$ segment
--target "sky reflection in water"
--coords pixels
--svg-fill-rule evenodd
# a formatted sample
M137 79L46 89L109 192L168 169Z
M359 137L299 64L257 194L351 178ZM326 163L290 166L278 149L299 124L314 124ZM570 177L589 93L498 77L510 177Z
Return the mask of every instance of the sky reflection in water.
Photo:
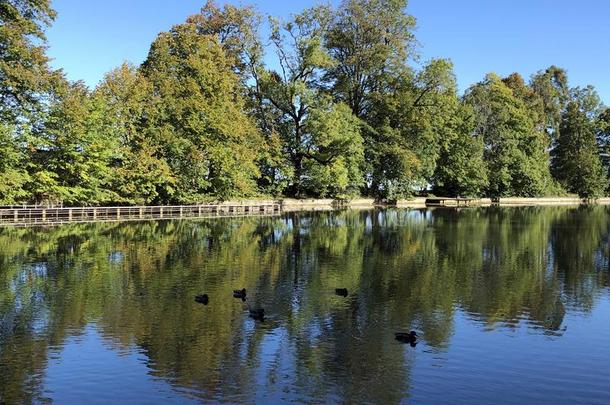
M475 403L526 401L608 403L610 399L610 346L608 275L610 212L607 207L468 209L349 211L288 214L281 217L126 223L75 224L52 228L0 229L0 402L105 402L266 402ZM422 337L415 349L394 340L394 331L415 329ZM248 308L265 307L265 322L258 322L248 316ZM233 288L248 288L247 302L232 298ZM194 295L208 293L209 305L196 304ZM337 286L349 289L348 297L335 296Z

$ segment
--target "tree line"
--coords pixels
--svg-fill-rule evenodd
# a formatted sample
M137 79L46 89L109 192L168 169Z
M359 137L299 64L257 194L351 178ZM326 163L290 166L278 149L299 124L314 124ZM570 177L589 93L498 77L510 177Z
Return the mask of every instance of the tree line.
M211 1L184 22L158 35L140 67L126 63L109 72L93 90L80 81L68 82L62 71L50 68L44 32L56 16L48 0L6 0L0 7L0 204L55 201L73 205L194 203L210 200L269 196L349 198L359 194L389 201L408 197L424 190L447 196L535 196L577 194L588 199L604 195L610 186L607 153L610 142L610 114L593 87L570 87L566 71L554 65L533 75L528 81L517 73L504 77L491 73L459 96L451 62L443 58L417 64L416 19L407 13L407 0L343 0L336 8L325 4L304 10L285 21L259 14L254 7L218 6Z

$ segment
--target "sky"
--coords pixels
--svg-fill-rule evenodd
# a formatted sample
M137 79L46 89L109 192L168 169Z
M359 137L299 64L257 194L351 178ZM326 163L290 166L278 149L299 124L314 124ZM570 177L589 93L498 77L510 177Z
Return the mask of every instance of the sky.
M605 104L610 104L610 0L410 0L407 11L417 19L416 36L419 42L418 52L421 62L440 57L452 59L461 92L484 78L486 73L495 72L504 76L516 71L527 78L537 71L554 64L567 69L571 86L595 85ZM52 0L53 5L59 16L47 33L49 44L49 54L53 59L52 66L63 69L70 80L83 80L91 87L95 86L108 71L128 60L137 65L145 59L150 45L158 33L169 29L200 9L205 0ZM286 18L308 6L320 3L316 0L244 0L241 4L255 4L260 12ZM239 4L238 0L216 0L220 4L228 3Z

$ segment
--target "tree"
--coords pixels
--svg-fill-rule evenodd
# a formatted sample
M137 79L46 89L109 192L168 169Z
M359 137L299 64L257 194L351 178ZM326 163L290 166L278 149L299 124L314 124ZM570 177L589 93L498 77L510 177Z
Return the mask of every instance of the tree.
M597 139L598 143L604 152L609 152L610 142L610 108L605 108L605 110L600 114L598 122L598 126Z
M36 119L35 113L44 107L41 101L42 96L48 92L53 75L48 66L49 59L46 54L44 29L52 22L56 14L52 8L49 0L3 0L0 4L0 120L7 122L12 125L17 124L17 118L32 120Z
M373 94L387 92L396 78L411 69L406 65L407 60L413 56L415 19L406 13L407 0L344 0L337 11L335 20L325 35L326 45L330 54L337 63L328 69L324 77L331 84L333 94L339 99L349 105L355 115L364 119L374 103Z
M568 191L576 193L583 198L593 198L601 196L609 184L600 159L596 135L596 127L603 107L598 95L590 85L589 87L582 89L578 88L571 90L571 99L563 115L556 147L553 152L553 171L555 176Z
M32 180L31 188L33 197L38 200L58 200L68 204L93 205L117 201L117 196L111 190L112 174L111 166L118 144L104 125L104 107L101 100L91 96L85 85L81 81L71 84L66 84L59 94L58 99L52 106L44 127L36 136L30 139L31 144Z
M531 89L538 95L542 101L543 107L543 123L545 131L553 142L558 137L563 113L565 110L569 97L569 88L566 70L553 65L546 69L535 74L531 80Z
M549 172L548 144L544 134L536 125L537 116L522 99L516 96L514 91L495 74L488 74L484 81L472 86L465 95L465 102L472 107L475 114L475 134L483 138L485 146L485 159L487 163L489 176L489 195L493 197L510 196L543 196L555 187Z
M501 80L512 92L514 97L522 101L525 105L537 131L543 131L547 130L547 118L545 115L545 104L543 99L532 87L527 85L521 75L517 73L513 73ZM550 145L550 140L546 143Z
M290 169L279 175L290 179L288 194L297 197L302 197L306 192L305 188L318 195L344 194L360 181L354 178L362 158L360 124L341 104L335 104L325 96L321 80L322 72L335 64L324 47L323 40L329 26L331 9L321 6L304 11L288 23L283 24L271 19L272 27L271 40L277 51L280 73L270 70L263 72L259 77L260 100L266 116L265 121L271 124L270 132L279 134L282 144L282 148L289 158ZM332 176L339 175L337 187L330 187ZM314 185L323 187L319 190L311 190Z
M361 169L363 162L363 143L360 131L360 122L352 113L350 108L343 103L335 104L328 100L326 106L313 108L305 121L305 132L309 134L307 145L307 158L304 164L303 186L308 195L323 197L336 197L343 198L357 195L363 180Z
M414 55L415 38L413 34L415 19L406 12L407 0L343 0L336 12L333 21L325 35L325 44L335 63L325 69L323 79L334 98L348 104L354 115L363 120L363 133L367 166L364 171L365 181L362 191L380 198L394 198L411 194L413 184L423 184L417 173L425 163L421 157L415 149L413 131L407 135L404 128L413 123L401 122L405 115L414 113L407 100L416 80L412 69L407 63ZM402 118L393 118L398 113ZM396 111L401 108L407 111Z
M248 89L247 82L256 74L256 70L262 59L262 46L258 32L262 17L251 6L245 7L237 7L226 3L221 10L213 0L208 0L199 13L187 17L186 23L194 25L198 34L203 35L216 36L226 53L227 57L231 59L232 70L240 77L244 89Z
M433 179L434 190L437 195L450 196L468 196L477 197L483 195L488 185L488 176L484 158L484 145L482 137L474 135L474 115L470 107L462 104L454 114L448 125L447 136L441 144L440 153Z
M256 122L257 126L261 131L264 140L257 163L261 174L257 179L258 188L265 194L281 195L289 183L291 170L290 164L283 155L282 142L276 128L272 123L276 119L277 111L264 100L261 87L265 74L265 69L263 61L264 48L260 38L261 15L257 13L253 7L238 7L227 4L220 8L211 0L209 0L199 13L191 16L187 19L187 23L194 24L199 34L216 36L232 62L232 69L238 76L240 80L239 91L245 95L245 110Z
M14 139L12 129L0 122L0 204L12 204L25 201L29 195L25 187L30 179L26 169L26 157L21 147Z
M226 53L216 36L200 34L197 24L186 23L174 27L168 32L160 34L152 45L147 59L142 67L142 72L152 87L154 108L146 119L147 133L158 144L163 146L163 158L168 162L176 179L176 187L172 201L188 203L214 197L222 199L254 195L256 191L256 179L259 175L256 163L262 143L260 134L253 122L245 113L244 101L240 92L239 79L232 69L233 61Z
M607 174L610 179L610 108L606 108L600 115L598 122L597 132L596 137L601 153L602 163Z
M392 92L385 94L377 94L367 121L368 134L365 140L367 159L370 164L370 183L369 192L377 197L392 200L410 196L418 188L425 188L433 176L441 142L452 135L447 134L452 116L457 110L459 103L451 62L442 59L432 61L414 75L410 72L406 72L395 80Z
M152 96L152 88L142 74L133 66L125 63L107 74L94 93L94 97L101 99L104 110L105 129L119 144L113 164L112 189L119 196L120 202L135 204L165 203L174 192L175 179L166 160L162 158L162 145L145 131L147 118L151 115L150 107Z
M48 95L55 80L60 79L60 75L51 71L48 65L49 59L46 54L44 29L55 19L55 12L51 7L49 0L2 0L0 4L0 202L7 204L26 201L29 197L26 184L31 180L28 174L25 146L27 137L36 129L41 127L45 109L48 105Z

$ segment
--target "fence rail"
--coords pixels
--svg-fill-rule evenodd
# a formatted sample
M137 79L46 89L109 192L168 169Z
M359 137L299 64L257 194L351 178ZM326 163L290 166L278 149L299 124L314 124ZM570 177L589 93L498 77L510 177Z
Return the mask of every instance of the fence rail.
M3 209L34 209L53 208L61 208L64 206L62 205L46 205L48 204L34 205L23 204L21 205L0 205L0 210Z
M257 203L255 204L229 204L207 205L165 206L85 207L62 207L52 208L38 207L30 208L16 207L12 208L0 207L0 225L15 225L52 224L72 222L111 221L154 219L189 218L225 216L266 215L281 213L281 204L271 203Z

